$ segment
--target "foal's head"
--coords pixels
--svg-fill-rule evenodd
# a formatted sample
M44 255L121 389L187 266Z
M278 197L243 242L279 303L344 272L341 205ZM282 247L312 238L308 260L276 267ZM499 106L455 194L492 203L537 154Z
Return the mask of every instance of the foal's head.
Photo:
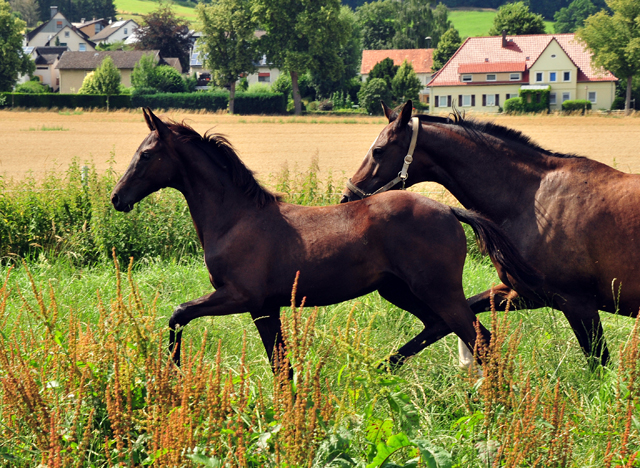
M412 111L412 101L408 101L401 110L399 114L392 110L383 102L382 106L389 123L378 136L367 153L360 167L351 179L352 183L364 192L370 194L394 179L402 169L404 158L410 145L412 130L410 123ZM360 196L347 188L343 193L342 203L360 198ZM411 186L411 170L409 170L409 178L406 183ZM399 189L402 185L394 187Z
M133 157L127 170L115 187L110 199L117 210L127 212L131 210L135 204L150 194L164 187L176 187L179 163L178 156L173 145L172 132L167 125L154 115L150 109L143 109L145 120L151 132L141 143Z

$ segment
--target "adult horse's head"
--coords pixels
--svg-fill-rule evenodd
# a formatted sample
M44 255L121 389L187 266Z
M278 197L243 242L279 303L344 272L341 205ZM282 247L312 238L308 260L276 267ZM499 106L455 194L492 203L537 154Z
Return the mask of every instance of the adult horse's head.
M343 192L342 203L367 197L377 192L401 188L417 183L412 176L412 172L418 164L424 164L423 162L415 163L411 153L413 152L412 141L415 147L415 140L418 136L420 124L417 118L412 119L412 101L408 100L399 113L392 110L382 101L382 106L389 123L378 136L367 153L360 167L347 184L347 189Z
M145 120L151 132L143 141L134 155L127 170L115 187L111 195L111 200L116 210L127 212L131 210L135 204L150 194L164 187L175 187L176 181L177 154L173 145L170 128L157 117L148 108L143 110Z

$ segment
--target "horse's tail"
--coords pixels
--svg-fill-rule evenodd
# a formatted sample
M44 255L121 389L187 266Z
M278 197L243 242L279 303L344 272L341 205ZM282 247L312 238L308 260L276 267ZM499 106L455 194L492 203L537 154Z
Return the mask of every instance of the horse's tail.
M528 263L509 239L504 231L495 223L476 212L454 207L450 207L454 215L462 222L471 226L476 236L479 246L480 252L484 254L488 254L492 260L502 266L506 272L529 287L536 287L541 285L543 281L543 275L535 268Z

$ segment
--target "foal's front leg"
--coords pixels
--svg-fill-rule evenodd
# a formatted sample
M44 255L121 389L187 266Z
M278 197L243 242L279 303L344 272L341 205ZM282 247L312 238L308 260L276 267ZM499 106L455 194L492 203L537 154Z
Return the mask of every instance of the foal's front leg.
M180 359L182 328L194 319L205 316L222 316L240 313L248 311L248 301L246 296L238 292L234 287L224 286L219 289L211 293L194 300L179 305L174 311L169 321L170 334L169 343L169 351L173 358L176 365L180 367Z

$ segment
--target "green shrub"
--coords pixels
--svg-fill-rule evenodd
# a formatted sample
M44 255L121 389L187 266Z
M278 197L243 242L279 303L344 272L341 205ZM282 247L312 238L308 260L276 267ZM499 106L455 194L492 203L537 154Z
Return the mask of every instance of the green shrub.
M592 106L591 102L587 100L567 100L562 103L562 110L567 112L580 111L584 112L586 110L591 110Z
M250 94L265 94L272 93L271 86L265 83L259 82L258 83L254 83L248 86L246 92ZM238 91L240 91L239 88Z
M56 93L38 94L4 93L2 94L6 99L4 107L45 108L69 108L73 109L78 107L85 108L106 108L106 95L60 94ZM131 108L131 95L112 95L110 98L110 108Z
M523 109L524 112L548 112L549 106L550 86L548 86L544 89L521 89L518 96L522 99Z
M186 92L186 87L185 82L181 74L173 67L166 65L160 65L155 67L153 75L151 79L150 85L162 93L181 93Z
M381 100L389 104L391 103L391 93L386 81L382 78L372 78L363 85L358 94L359 106L366 109L369 114L376 115L382 115L382 108L380 104Z
M505 100L504 105L504 113L511 114L520 113L524 112L524 108L523 101L521 97L516 97Z
M224 91L212 91L210 92L180 93L161 93L150 95L136 95L132 96L132 106L136 108L141 107L147 107L165 109L204 109L214 111L227 108L229 96L228 92ZM236 95L236 107L238 101Z
M47 85L43 85L38 81L29 81L18 85L15 89L15 93L36 94L50 93L52 92L51 88Z
M626 100L625 98L621 96L616 96L611 105L611 110L625 110Z
M286 103L284 95L280 93L260 93L238 92L235 97L234 112L238 114L286 114Z
M150 95L157 94L158 92L155 88L149 87L135 87L132 92L131 94L132 96L145 95Z

